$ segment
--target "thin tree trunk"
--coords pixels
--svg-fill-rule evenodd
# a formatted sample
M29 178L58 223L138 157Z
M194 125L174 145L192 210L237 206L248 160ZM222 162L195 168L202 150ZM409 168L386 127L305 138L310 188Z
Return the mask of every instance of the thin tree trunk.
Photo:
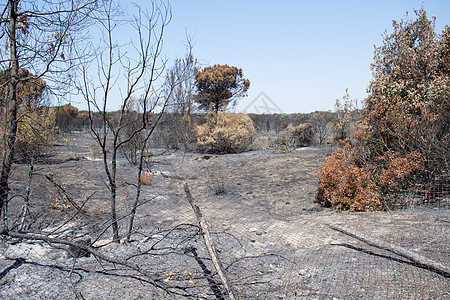
M9 27L10 61L11 61L10 80L9 84L10 96L7 100L8 104L8 120L9 130L6 141L6 145L2 157L2 167L0 179L0 214L2 213L4 205L5 205L8 199L9 191L9 185L8 181L14 156L14 148L17 132L17 88L19 64L18 61L16 43L16 32L17 12L18 0L9 0L10 6Z
M127 236L127 242L130 242L131 236L133 230L135 214L139 203L142 184L141 177L143 168L144 156L144 152L146 148L147 143L153 131L152 129L147 135L145 139L141 148L139 160L138 175L138 183L136 189L136 195L131 212L130 217L129 226Z
M103 121L103 133L104 135L101 140L96 131L91 127L92 132L96 135L98 144L101 148L103 159L104 169L108 178L110 195L110 212L111 224L113 232L112 237L112 241L116 243L120 243L119 232L119 228L117 220L116 205L117 188L116 181L116 171L117 171L115 162L116 158L115 153L116 150L113 146L113 152L111 160L111 171L108 164L108 160L107 143L106 144L107 136L107 132L106 127L108 126L106 118L104 116ZM105 111L102 111L103 115L107 115ZM92 119L91 122L92 125Z
M116 153L117 150L114 148L113 150L114 152L112 156L112 171L110 183L110 196L111 214L111 218L113 234L113 242L118 243L120 243L119 232L119 228L117 220L117 216L116 203L117 193L116 174L117 170Z
M140 178L142 173L142 169L140 168L139 167L138 176L138 184L136 188L136 194L135 201L134 201L132 209L130 213L130 218L128 230L127 235L127 239L126 237L127 242L130 242L132 233L133 232L134 220L137 209L138 203L139 205L140 194L141 190L142 182Z
M23 231L23 230L25 226L26 217L28 213L31 190L32 179L34 171L34 154L31 159L29 172L28 177L28 183L26 189L26 194L23 212L20 223L19 227L19 231Z

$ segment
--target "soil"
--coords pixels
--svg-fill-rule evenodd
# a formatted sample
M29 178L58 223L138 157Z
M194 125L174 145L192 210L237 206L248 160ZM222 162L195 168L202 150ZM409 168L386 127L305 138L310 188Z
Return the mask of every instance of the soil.
M412 206L401 210L363 213L337 212L314 203L314 196L318 185L316 174L328 150L315 147L300 148L288 153L279 153L265 146L248 152L238 154L216 155L154 149L152 158L145 166L151 174L152 184L143 188L132 241L118 245L112 243L98 249L107 255L126 258L153 274L154 278L173 288L169 292L156 288L141 274L88 257L72 258L67 251L43 243L5 239L1 241L0 278L0 298L11 299L158 299L175 298L214 299L222 297L220 279L216 276L197 226L197 221L184 193L184 183L188 185L212 231L218 252L237 297L244 299L448 299L450 295L450 281L445 276L424 268L384 250L377 249L330 229L327 224L344 224L365 235L403 247L445 265L450 266L449 236L450 220L448 200L442 199L432 205ZM47 232L53 236L73 240L88 236L103 243L108 239L109 199L105 173L98 149L88 133L69 134L55 149L55 156L37 164L32 183L30 230ZM126 232L129 211L134 200L137 168L121 157L118 167L118 210L122 235ZM11 183L12 195L24 195L29 169L28 165L15 165ZM45 176L51 176L85 212L77 214L68 200ZM24 198L17 196L9 203L9 216L20 215ZM11 216L10 223L18 221Z

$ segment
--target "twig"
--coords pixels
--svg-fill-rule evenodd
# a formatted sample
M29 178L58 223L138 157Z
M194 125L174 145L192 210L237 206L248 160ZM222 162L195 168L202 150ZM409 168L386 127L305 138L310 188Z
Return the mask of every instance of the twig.
M31 192L31 186L34 169L34 154L31 159L29 172L28 175L28 183L26 187L26 194L25 201L23 209L23 212L19 227L19 231L21 231L24 229L26 216L28 214L28 210Z
M327 224L330 228L339 232L343 233L377 248L389 251L407 259L423 267L427 268L436 272L446 277L450 277L450 268L447 267L439 263L418 254L395 245L371 238L365 236L350 229L345 226L341 226L333 224Z
M221 263L217 255L217 252L214 245L214 241L212 240L208 225L204 219L199 208L191 194L187 183L185 183L184 187L187 198L196 216L198 222L201 228L205 243L212 260L214 266L227 292L230 299L232 300L236 299L233 293L232 287L229 285L228 280L225 274Z
M81 293L77 291L76 286L81 280L81 278L77 281L74 283L72 280L72 276L76 263L76 257L73 261L72 267L71 267L69 275L69 280L71 284L71 286L76 298L78 299L85 300L85 299Z
M81 211L82 210L77 210L73 216L69 218L59 226L50 232L49 231L48 235L52 235L53 234L62 228L67 224L71 222ZM95 191L90 195L88 196L81 206L81 209L83 209L86 204L90 199L97 191ZM20 229L19 231L21 231Z
M60 184L55 181L52 174L45 175L45 177L55 186L68 202L76 209L82 212L84 212L81 207L77 204L75 202L71 197Z
M51 238L47 236L41 234L31 233L22 233L10 231L4 231L0 234L9 236L15 238L31 240L42 241L53 244L59 244L66 245L83 250L84 251L91 254L97 258L107 262L127 267L147 277L150 283L156 287L160 288L168 292L168 287L164 284L153 279L153 275L145 270L142 269L136 264L112 257L103 254L92 247L81 243L72 242L67 240L56 238Z

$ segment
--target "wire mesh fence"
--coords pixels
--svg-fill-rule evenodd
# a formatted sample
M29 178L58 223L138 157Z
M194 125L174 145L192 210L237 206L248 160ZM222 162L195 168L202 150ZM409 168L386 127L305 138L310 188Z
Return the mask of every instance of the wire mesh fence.
M28 298L78 299L121 298L175 299L182 298L205 299L224 299L228 297L206 248L199 225L183 191L183 184L187 181L210 229L217 252L237 299L444 299L449 297L450 287L447 270L450 262L449 239L449 178L439 178L440 185L427 193L420 187L410 195L403 208L391 211L355 213L335 211L321 207L313 202L317 183L316 174L326 151L319 148L306 148L282 154L265 149L238 154L219 156L154 148L145 168L151 178L151 185L143 186L130 241L126 242L126 232L136 192L138 168L123 157L119 157L117 169L117 209L121 243L111 243L110 192L102 154L87 132L78 132L65 135L56 145L51 155L14 163L10 180L9 201L3 214L3 227L15 232L39 235L42 239L21 239L3 236L1 243L0 278L1 282L0 297L13 299ZM444 270L437 270L387 249L383 249L331 229L328 224L344 225L363 236L399 247L442 266ZM78 242L85 241L101 254L97 256L71 251L70 244L61 244L50 239ZM215 193L219 187L224 192Z

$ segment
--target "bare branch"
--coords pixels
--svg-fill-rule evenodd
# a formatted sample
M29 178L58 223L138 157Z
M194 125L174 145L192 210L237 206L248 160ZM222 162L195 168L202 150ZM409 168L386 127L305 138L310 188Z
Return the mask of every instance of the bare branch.
M334 224L327 224L332 229L350 236L354 238L364 242L371 246L373 246L394 253L428 269L432 270L446 277L450 277L450 268L434 261L416 253L412 252L401 247L372 238L365 236L350 229L346 226L341 226Z

